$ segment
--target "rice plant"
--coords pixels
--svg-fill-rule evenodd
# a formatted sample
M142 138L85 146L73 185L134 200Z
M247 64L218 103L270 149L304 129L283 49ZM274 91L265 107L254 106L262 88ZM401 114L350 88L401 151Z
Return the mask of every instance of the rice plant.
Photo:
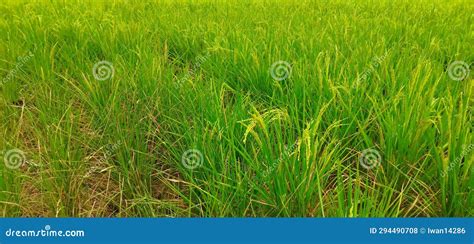
M294 0L231 1L193 0L114 1L4 0L0 5L0 162L0 210L3 217L31 216L86 217L112 216L123 217L139 216L156 217L192 216L204 217L356 217L473 216L474 196L472 192L474 152L473 117L474 5L468 0L385 0L379 1L345 0L328 1Z

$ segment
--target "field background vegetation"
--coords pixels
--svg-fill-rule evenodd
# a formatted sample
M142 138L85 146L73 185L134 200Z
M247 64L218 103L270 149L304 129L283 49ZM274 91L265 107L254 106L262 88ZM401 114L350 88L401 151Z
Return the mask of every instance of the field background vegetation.
M452 80L447 70L454 61L461 61L473 67L474 5L471 0L317 1L294 0L274 1L67 1L46 0L26 1L1 0L0 9L0 162L9 150L21 150L26 158L21 166L13 169L2 162L0 166L0 215L6 217L29 216L119 216L213 216L397 217L418 216L473 216L473 107L474 97L473 74L468 72L461 80ZM108 80L97 80L92 69L100 60L110 62L115 73ZM360 164L361 153L369 149L380 156L379 164L369 170ZM289 77L279 80L272 77L272 63L285 61ZM198 167L187 167L182 159L189 150L197 152Z

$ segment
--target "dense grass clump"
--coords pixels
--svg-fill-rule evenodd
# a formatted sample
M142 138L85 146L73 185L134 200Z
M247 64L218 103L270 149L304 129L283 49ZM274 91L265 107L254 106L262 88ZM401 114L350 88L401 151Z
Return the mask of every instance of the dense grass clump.
M474 59L473 4L468 0L305 1L297 0L273 1L17 1L0 2L0 162L0 207L2 216L309 216L335 217L473 216L474 197L472 192L474 151L473 118L474 87L471 69Z

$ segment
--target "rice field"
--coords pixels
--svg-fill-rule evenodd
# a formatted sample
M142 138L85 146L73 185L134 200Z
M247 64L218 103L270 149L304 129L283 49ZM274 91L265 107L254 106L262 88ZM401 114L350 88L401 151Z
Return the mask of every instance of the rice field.
M147 1L117 0L87 1L33 0L3 0L0 5L0 162L0 212L2 217L46 216L51 217L407 217L474 216L473 173L474 151L473 120L474 4L469 0L393 0L370 1L356 0L315 1L305 0L261 1L161 0Z

